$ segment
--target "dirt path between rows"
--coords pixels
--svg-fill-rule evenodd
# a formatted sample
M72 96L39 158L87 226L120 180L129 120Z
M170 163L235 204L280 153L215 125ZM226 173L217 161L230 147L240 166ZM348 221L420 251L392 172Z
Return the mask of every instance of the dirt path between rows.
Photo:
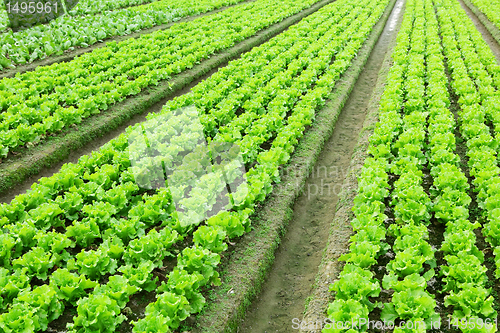
M368 108L368 104L377 82L378 75L394 36L397 32L404 2L400 0L395 5L383 32L373 50L337 122L334 132L327 142L304 188L304 192L297 200L294 206L293 218L290 222L287 231L276 253L275 261L260 295L256 298L238 332L244 333L257 332L290 332L293 328L294 323L302 319L306 299L312 292L315 278L328 240L331 223L334 219L339 194L351 163L351 158L358 141L358 137L364 123ZM341 234L343 239L348 239L351 230L344 228L333 232ZM346 242L336 245L346 247ZM315 309L321 313L324 309Z
M500 64L500 45L490 32L485 26L474 12L465 4L463 0L458 0L461 6L467 14L474 24L476 28L481 34L486 42L489 46L496 58L497 64Z
M58 162L52 163L50 167L44 167L40 172L26 178L21 182L5 191L0 191L0 203L8 203L16 196L25 192L42 177L49 177L58 172L64 163L76 163L81 156L91 153L121 134L129 127L145 120L148 113L159 113L167 101L189 92L193 87L227 65L230 61L238 58L242 54L266 42L275 36L285 31L305 17L313 13L335 0L320 0L313 5L259 32L253 36L237 44L231 48L214 55L193 68L182 73L177 77L165 83L181 86L180 90L170 87L173 91L164 98L153 104L146 111L128 117L128 119L112 130L108 130L103 134L99 132L93 139L83 144L80 148L73 150ZM81 123L95 124L97 118L105 120L112 109L123 109L126 102L134 105L134 101L139 99L138 95L112 107L106 112L86 119ZM42 152L41 155L46 154L50 156L53 148L47 145L48 152ZM26 159L29 164L31 159L37 159L30 155ZM140 94L149 96L147 89ZM188 78L189 83L182 83Z

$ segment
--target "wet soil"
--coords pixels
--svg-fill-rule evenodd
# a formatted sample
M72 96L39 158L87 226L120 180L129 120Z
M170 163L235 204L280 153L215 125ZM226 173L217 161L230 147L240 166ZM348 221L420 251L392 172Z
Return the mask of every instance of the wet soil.
M263 289L250 308L246 317L240 326L238 332L290 332L294 323L302 319L305 300L312 292L315 279L329 236L331 224L334 219L339 196L343 188L344 180L351 170L351 158L358 141L359 134L365 121L369 101L375 87L380 69L388 51L390 42L397 32L397 23L402 15L403 1L398 1L387 24L383 33L380 37L345 106L337 121L333 134L325 144L324 148L305 185L303 192L294 205L292 219L289 223L287 231L275 255L275 260ZM351 231L345 226L340 229L335 228L334 232L347 241ZM333 244L338 256L348 247L346 241Z

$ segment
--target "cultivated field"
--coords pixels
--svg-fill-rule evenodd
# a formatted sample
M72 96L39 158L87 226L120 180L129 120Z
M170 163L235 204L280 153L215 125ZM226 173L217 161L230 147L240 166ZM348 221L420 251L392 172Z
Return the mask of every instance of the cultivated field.
M131 0L109 1L82 0L57 19L17 31L9 20L10 0L0 2L0 322L0 333L59 332L77 333L230 332L497 332L500 292L500 0Z

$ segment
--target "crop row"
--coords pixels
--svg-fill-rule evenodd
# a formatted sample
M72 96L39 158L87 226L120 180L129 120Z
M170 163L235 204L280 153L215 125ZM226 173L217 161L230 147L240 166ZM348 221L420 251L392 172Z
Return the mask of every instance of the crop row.
M481 12L485 14L488 18L496 27L500 29L500 3L497 2L499 1L491 0L471 0L471 3L478 8Z
M128 7L141 5L162 0L106 0L102 1L92 0L80 0L74 8L68 12L69 15L74 16L97 14Z
M5 31L9 24L9 19L7 13L4 9L2 4L0 8L0 31Z
M359 179L359 190L353 210L357 218L351 222L356 233L352 238L351 253L342 257L347 263L339 279L331 288L336 293L334 302L329 305L328 316L335 322L359 322L362 317L368 324L368 315L375 305L382 307L381 320L396 327L394 332L423 331L433 328L455 326L463 332L495 332L493 322L496 317L491 290L486 288L487 279L483 253L477 248L474 230L481 225L468 221L471 198L467 194L469 187L466 176L460 168L460 158L455 153L455 120L451 112L444 58L446 56L452 69L452 85L473 94L472 88L464 88L466 79L455 75L456 69L478 73L481 66L468 63L468 68L463 65L454 37L463 43L463 54L469 54L476 63L490 59L489 55L472 55L473 43L479 43L480 38L471 42L459 37L464 25L473 31L458 3L451 1L414 0L408 2L404 20L398 36L398 43L393 53L394 64L388 77L388 83L380 104L380 120L370 140L369 154L374 158L367 158ZM453 316L441 324L434 296L427 291L429 281L434 278L436 263L433 250L426 240L430 237L426 227L433 217L437 222L447 224L441 249L446 263L438 272L444 281L445 306L453 306ZM395 239L393 250L396 256L387 265L383 285L384 289L393 290L391 303L371 304L369 296L378 296L381 290L370 269L380 255L387 253L387 246L382 242L385 236L384 222L389 222L383 213L386 208L384 201L390 194L395 220L386 231ZM489 147L493 139L485 136L475 139L465 135L464 131L479 131L479 127L470 116L461 119L461 130L473 152L470 156L471 174L475 174L473 167L474 148L495 153ZM430 170L432 185L427 193L422 186L424 167ZM477 84L481 91L491 93L484 98L496 96L495 88ZM468 97L471 103L480 101L459 93L461 106L466 108ZM391 191L387 182L389 170L397 178ZM406 328L396 325L402 321L410 322L420 327ZM482 109L485 114L491 104L485 103L487 107L475 106L470 112ZM490 222L483 230L487 236L494 225ZM326 328L323 332L336 332L340 330ZM488 62L489 70L495 71L493 64ZM481 72L481 78L486 79L487 73ZM491 183L493 171L487 175ZM479 45L477 50L486 50Z
M298 1L290 1L285 5L276 0L258 0L189 22L176 24L169 29L142 36L138 39L129 39L119 43L111 42L107 46L81 56L67 63L58 63L0 81L0 150L3 157L14 148L30 142L40 141L45 135L77 123L93 114L106 110L109 106L137 94L147 87L157 85L159 81L168 79L173 75L193 66L218 51L225 49L267 27L288 17L313 4L318 0Z
M390 303L385 303L381 313L381 320L394 323L398 320L414 323L424 323L427 328L440 323L440 316L435 312L436 300L426 289L427 283L435 274L436 261L432 247L428 242L429 238L428 226L431 218L431 201L423 186L423 168L427 161L423 153L425 145L427 121L428 114L425 106L429 102L425 84L434 65L431 60L432 32L430 22L424 16L424 2L418 0L411 3L414 17L413 28L410 38L410 51L404 58L407 66L402 78L404 83L399 99L403 98L401 120L396 122L399 134L391 145L391 150L394 155L391 165L391 171L397 177L391 195L395 221L389 228L389 234L395 238L392 249L396 256L386 265L388 274L383 277L383 288L394 291ZM428 88L433 89L432 82L429 82ZM405 331L397 327L394 332Z
M452 80L451 84L458 97L460 108L459 113L461 120L460 132L466 141L468 162L479 206L482 210L485 220L482 231L496 257L497 277L500 271L499 249L500 239L498 216L500 211L498 207L499 197L500 171L497 158L497 142L491 133L498 133L498 128L495 120L498 116L499 80L499 68L495 63L492 53L461 8L452 1L436 1L437 5L440 23L443 31L443 44L448 61ZM472 307L472 311L478 312L483 316L491 316L494 312L491 307L493 302L490 296L487 303L480 310L476 307ZM479 296L486 297L488 293L480 289L473 289L464 296L471 302Z
M174 99L165 106L161 114L148 116L148 123L137 125L90 156L83 156L77 164L69 164L51 178L44 178L27 193L17 197L10 204L1 206L0 212L3 228L1 253L6 275L31 277L19 282L10 294L3 286L2 295L7 300L0 318L0 328L19 329L8 325L43 319L54 319L61 313L64 302L76 302L78 315L71 326L72 332L111 331L125 318L119 314L131 295L141 289L157 291L157 300L146 307L146 316L135 324L134 332L166 331L177 326L191 313L199 311L205 302L198 289L205 285L218 282L216 268L219 261L218 253L226 249L225 238L243 235L249 223L248 217L257 202L263 201L272 188L272 183L279 180L278 167L286 162L305 129L313 121L315 112L322 105L340 76L349 66L354 56L385 9L387 1L365 0L361 5L353 0L340 0L322 9L267 43L254 49L194 88L192 93ZM241 147L242 159L250 169L245 176L247 186L242 184L228 196L234 210L209 217L215 194L221 191L216 180L230 182L241 177L225 168L221 175L193 143L207 135L211 146L217 141L222 148L212 148L228 158L226 146ZM163 265L163 258L170 247L180 246L181 237L191 234L193 246L182 249L166 282L159 287L155 285L152 270ZM140 169L151 162L149 171L160 165L166 172L182 161L181 167L170 174L168 189L141 189L136 183L136 175L141 176L140 184L156 184L163 174L145 173ZM48 290L31 289L29 280L36 276L41 281L51 280L40 288L53 288L51 304L59 304L53 307L39 301L37 295ZM263 140L270 143L269 148L262 148L263 127L270 127L271 135ZM133 152L142 155L147 151L148 157L133 165ZM257 106L249 101L259 90L264 91ZM138 144L140 133L148 133L146 140L155 144ZM94 283L110 275L108 284L95 287ZM71 251L71 246L83 249L75 256L64 254ZM67 283L74 286L75 296L68 296ZM31 265L33 257L45 258L45 267L38 261ZM198 113L201 127L191 119ZM36 234L48 234L43 243ZM85 298L87 288L95 289ZM224 137L219 129L232 134ZM230 105L233 111L222 114ZM201 93L205 98L197 104ZM197 226L204 221L208 226ZM11 321L21 316L23 320ZM39 324L37 330L45 328Z
M121 36L159 25L169 23L188 16L209 12L224 6L238 4L244 0L205 0L194 2L187 0L177 0L173 2L168 0L162 0L139 6L108 12L104 15L98 15L72 16L64 15L46 24L36 26L16 32L8 31L0 34L0 70L7 68L12 68L16 65L28 63L38 59L42 59L53 54L60 55L65 51L77 47L87 47L96 43L115 36Z
M104 13L109 11L116 10L128 7L142 5L161 0L106 0L102 1L92 0L80 0L75 7L68 11L66 11L66 14L72 16L78 16L100 14ZM8 18L7 13L5 9L3 0L0 3L0 31L2 31L8 27ZM69 3L73 3L73 1L69 1ZM2 19L5 17L5 20Z
M103 1L91 0L81 0L83 1L78 1L77 5L69 11L65 10L65 14L72 16L79 16L88 15L101 14L108 11L117 10L128 7L141 5L150 3L158 0L107 0ZM0 32L4 32L9 27L9 23L8 14L3 0L0 3ZM74 1L69 1L68 5L74 3Z

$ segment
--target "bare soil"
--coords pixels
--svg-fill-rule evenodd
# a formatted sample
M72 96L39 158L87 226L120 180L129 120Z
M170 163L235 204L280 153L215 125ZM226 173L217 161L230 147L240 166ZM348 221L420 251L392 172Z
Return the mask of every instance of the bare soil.
M237 332L291 332L293 323L302 320L305 300L312 293L314 283L328 240L332 223L335 217L339 195L345 185L344 180L351 170L351 158L358 143L358 137L363 127L368 110L368 104L376 85L380 69L388 52L391 41L398 32L396 28L401 17L404 0L399 0L395 6L387 24L356 83L346 104L338 119L332 135L326 143L313 170L304 187L304 191L293 206L293 218L289 223L287 231L275 255L275 260L261 293L252 304L245 319ZM348 227L349 218L345 216L340 219L347 221L347 225L334 225L329 245L326 252L336 257L345 251L351 231ZM318 315L325 311L323 307L311 307L311 302L308 310ZM364 159L360 159L355 162L361 166ZM345 210L342 214L350 215ZM332 261L332 266L337 263Z

